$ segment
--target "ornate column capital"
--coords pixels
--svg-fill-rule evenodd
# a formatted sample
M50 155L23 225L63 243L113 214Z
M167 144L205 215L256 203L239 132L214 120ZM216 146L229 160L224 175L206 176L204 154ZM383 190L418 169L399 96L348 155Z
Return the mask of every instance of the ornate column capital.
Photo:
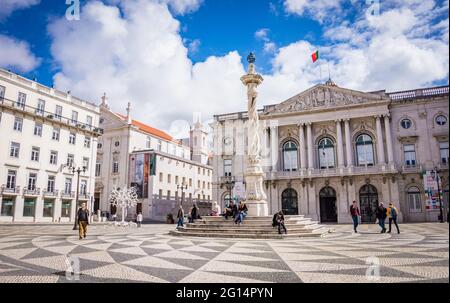
M308 122L304 123L307 127L308 127L312 126L312 122Z
M297 125L298 127L302 127L302 129L305 125L305 123L298 123Z
M339 118L334 120L335 123L339 123L343 121L344 120Z
M349 123L351 119L349 118L345 118L342 120L346 123Z

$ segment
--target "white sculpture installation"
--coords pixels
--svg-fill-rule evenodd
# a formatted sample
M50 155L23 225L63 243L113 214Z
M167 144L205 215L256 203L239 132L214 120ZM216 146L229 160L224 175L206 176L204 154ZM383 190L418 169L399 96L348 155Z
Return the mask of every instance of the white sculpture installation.
M116 206L116 209L121 208L122 216L122 221L113 223L116 225L123 226L128 226L132 224L125 222L126 212L128 208L136 207L138 201L138 197L137 192L135 187L129 188L125 187L121 189L117 187L114 187L109 197L110 204Z
M261 148L259 132L259 118L256 104L257 94L256 89L263 81L262 76L256 73L254 63L256 59L253 53L250 53L247 59L249 65L247 74L242 77L241 80L246 87L247 85L248 109L248 115L249 119L248 124L248 145L247 168L245 173L246 189L246 204L248 208L248 212L249 216L268 216L268 204L266 200L267 198L263 188L263 183L264 173L262 169L260 151L261 153Z

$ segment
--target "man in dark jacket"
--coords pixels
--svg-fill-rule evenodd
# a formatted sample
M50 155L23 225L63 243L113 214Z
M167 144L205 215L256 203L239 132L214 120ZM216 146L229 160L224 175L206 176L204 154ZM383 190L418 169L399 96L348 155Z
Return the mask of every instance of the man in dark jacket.
M82 203L81 208L78 209L76 217L76 222L78 223L79 227L79 238L80 240L84 238L86 238L87 230L87 226L89 223L89 212L86 207L86 203Z
M387 215L387 210L384 206L383 202L380 202L380 203L377 209L376 214L378 221L379 226L382 228L381 233L386 233L385 222Z
M281 234L282 234L281 229L283 229L285 233L286 234L287 234L287 230L284 224L284 215L282 211L278 211L280 212L278 213L276 219L278 227L278 233Z

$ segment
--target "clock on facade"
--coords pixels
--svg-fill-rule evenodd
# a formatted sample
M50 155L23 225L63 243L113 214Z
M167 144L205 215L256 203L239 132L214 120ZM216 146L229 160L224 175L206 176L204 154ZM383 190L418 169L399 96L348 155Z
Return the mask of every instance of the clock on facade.
M440 115L438 116L437 116L435 120L437 122L435 123L441 126L445 125L447 123L447 119L444 115Z
M232 139L229 137L225 137L224 140L224 144L226 145L230 145L232 143Z

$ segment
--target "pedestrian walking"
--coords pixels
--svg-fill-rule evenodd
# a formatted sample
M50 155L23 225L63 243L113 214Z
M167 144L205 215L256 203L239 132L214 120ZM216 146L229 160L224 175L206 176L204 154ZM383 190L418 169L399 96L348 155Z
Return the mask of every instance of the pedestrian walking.
M387 214L389 218L389 229L387 233L391 233L391 226L393 221L395 225L397 230L397 233L400 234L399 226L398 226L397 222L398 212L397 208L392 204L394 203L389 203L389 206L387 210Z
M180 205L177 215L177 228L185 226L184 225L184 211L182 206Z
M140 227L141 227L142 222L143 220L143 216L141 212L139 212L139 214L137 216L137 226Z
M356 201L353 201L353 203L350 208L350 212L352 217L353 222L354 232L357 233L357 228L359 224L359 219L361 215L359 207L357 205Z
M378 221L378 223L381 228L381 233L386 233L385 222L387 215L387 210L384 206L384 202L380 202L379 206L377 208L376 214Z
M87 232L87 227L89 223L89 212L86 207L86 203L82 203L81 208L78 209L76 217L76 222L78 223L79 229L79 238L80 240L84 238L86 238Z

